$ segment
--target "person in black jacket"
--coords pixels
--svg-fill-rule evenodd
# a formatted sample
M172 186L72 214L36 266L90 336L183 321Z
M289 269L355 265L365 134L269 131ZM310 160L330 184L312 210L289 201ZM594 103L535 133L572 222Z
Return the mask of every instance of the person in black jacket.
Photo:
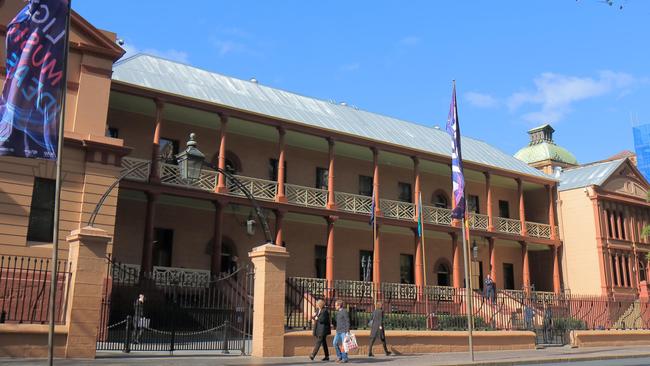
M329 311L325 306L325 302L322 300L318 300L316 304L316 310L312 318L313 324L313 334L316 339L313 351L309 356L312 361L318 352L321 346L323 347L324 355L323 361L329 361L329 352L326 340L327 336L331 333L331 324Z
M382 303L378 302L375 306L375 310L373 311L371 319L369 324L370 328L370 332L369 357L374 357L372 350L373 345L378 336L383 344L384 351L387 357L391 354L387 347L385 335L385 331L383 322L384 314L382 307Z
M144 304L145 298L144 294L139 294L138 298L135 300L134 304L133 327L133 333L132 335L133 343L139 343L143 332L144 325Z

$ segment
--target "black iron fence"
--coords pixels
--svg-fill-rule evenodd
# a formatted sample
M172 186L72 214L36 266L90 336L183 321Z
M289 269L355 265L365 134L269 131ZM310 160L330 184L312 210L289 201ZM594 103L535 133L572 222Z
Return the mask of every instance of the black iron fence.
M50 259L45 258L18 256L0 256L0 323L29 323L44 324L49 321L50 292L53 285L57 287L55 302L55 322L59 324L65 323L65 310L67 303L68 284L70 276L70 267L66 260L61 260L56 263L56 277L54 281L51 272L53 264Z
M384 321L386 329L435 330L467 330L467 294L465 289L433 286L419 287L412 285L385 283L375 285L370 282L337 280L329 282L323 279L301 278L288 278L286 286L286 329L311 329L316 300L323 299L329 308L334 309L335 300L344 300L350 315L352 329L366 329L376 302L381 302L384 310ZM472 317L475 330L533 330L539 335L538 343L565 343L568 331L576 329L650 329L650 303L646 300L630 298L616 299L598 296L586 296L529 291L499 290L494 295L486 296L480 291L471 292L473 306Z
M97 350L141 351L218 350L228 353L234 350L244 355L250 352L252 329L253 271L247 267L241 267L237 271L217 277L204 276L202 272L188 270L147 273L141 273L139 268L110 262L105 285L97 344ZM144 294L144 301L138 305L138 297Z

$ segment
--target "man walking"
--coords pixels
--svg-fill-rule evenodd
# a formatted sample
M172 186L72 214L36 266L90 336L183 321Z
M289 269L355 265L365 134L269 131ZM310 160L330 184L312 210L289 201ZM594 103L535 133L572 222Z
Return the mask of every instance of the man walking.
M341 300L337 300L335 304L337 312L335 319L336 334L333 341L333 345L336 351L337 357L337 363L348 363L348 356L347 352L344 352L343 343L347 334L350 330L350 323L348 311L344 307L344 302Z
M391 354L387 347L383 322L384 315L381 302L377 302L374 310L369 324L371 329L370 334L369 355L368 353L368 357L374 357L372 350L373 345L378 336L382 343L385 354L388 356Z
M323 361L329 361L329 352L326 340L327 336L331 333L330 316L329 312L325 306L325 303L322 299L317 301L316 305L317 309L312 319L314 323L313 328L313 334L316 339L313 351L309 356L312 361L315 358L321 346L323 347L324 355Z
M145 319L144 316L144 304L145 298L144 294L140 294L134 303L133 329L132 339L133 337L133 343L138 344L140 341L143 331Z
M497 302L496 301L496 285L490 274L489 273L484 281L484 292L485 292L484 296L493 303Z

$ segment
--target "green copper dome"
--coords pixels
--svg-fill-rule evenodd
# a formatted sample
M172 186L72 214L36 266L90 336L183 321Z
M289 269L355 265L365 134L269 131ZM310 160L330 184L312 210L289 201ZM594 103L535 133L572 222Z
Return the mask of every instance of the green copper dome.
M552 137L554 130L550 125L547 124L528 131L531 139L529 145L519 150L514 157L528 164L532 164L537 162L549 160L574 165L578 164L577 160L573 154L564 148L554 143Z

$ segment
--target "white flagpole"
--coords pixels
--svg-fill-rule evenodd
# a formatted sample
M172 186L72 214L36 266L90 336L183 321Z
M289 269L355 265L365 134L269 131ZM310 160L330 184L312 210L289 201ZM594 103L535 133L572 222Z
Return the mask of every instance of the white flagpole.
M60 200L62 180L62 168L64 137L64 127L67 86L67 70L69 47L69 37L71 13L71 0L68 0L68 10L65 33L62 77L63 89L61 100L61 110L59 118L56 169L55 196L53 224L52 268L51 273L49 307L48 357L48 365L52 366L54 362L54 345L55 323L56 309L55 304L56 300L57 274L60 213Z

